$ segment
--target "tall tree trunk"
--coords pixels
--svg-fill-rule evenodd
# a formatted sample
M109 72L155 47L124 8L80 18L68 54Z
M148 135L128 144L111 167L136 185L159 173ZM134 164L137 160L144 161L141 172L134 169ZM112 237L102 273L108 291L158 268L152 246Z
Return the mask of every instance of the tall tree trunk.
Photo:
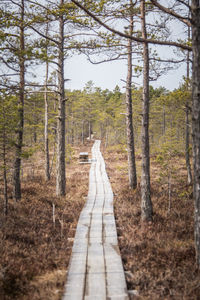
M89 140L91 140L91 121L89 119L89 123L88 125L89 127L88 126L89 136Z
M185 122L186 123L185 126L185 157L186 161L187 175L187 183L190 185L192 182L192 174L190 160L190 139L189 118L189 110L188 103L186 103Z
M33 112L33 140L35 145L37 142L37 131L36 127L37 123L37 118L36 107L36 103L34 100L33 107L34 105Z
M189 152L190 146L190 136L189 117L189 111L190 113L189 106L190 102L188 98L186 102L185 119L185 123L186 121L185 128L185 154L187 173L187 181L189 185L192 183L192 174L190 160L190 150ZM188 50L187 57L187 91L189 88L190 70L190 53ZM188 41L190 38L190 27L188 27Z
M20 177L21 161L21 157L23 144L23 140L24 118L24 96L25 74L25 65L24 60L25 62L24 55L25 46L24 35L24 0L21 0L21 4L20 9L21 9L20 16L20 23L19 27L20 31L20 52L19 57L20 77L19 90L18 111L18 123L16 131L17 134L16 147L14 166L13 183L14 188L13 195L15 200L17 201L21 199L21 184Z
M195 205L195 227L194 231L195 237L196 255L196 259L197 265L200 269L200 133L200 73L200 4L199 0L192 0L191 12L192 14L192 38L193 60L192 85L192 126L193 148L193 157L194 175L193 194Z
M4 172L3 176L4 180L4 215L7 216L8 212L8 191L7 176L7 169L6 160L6 156L3 157L4 161Z
M82 122L82 131L81 136L82 140L82 144L84 144L84 119Z
M49 145L48 128L48 87L47 89L49 70L49 64L47 59L46 64L46 70L45 87L44 101L45 103L45 120L44 129L45 147L45 175L46 181L50 180L50 168L49 151ZM46 36L48 36L48 23L47 21L46 30ZM48 56L48 44L46 47L46 53Z
M166 128L166 115L165 110L165 106L163 103L163 124L162 135L165 136Z
M128 57L127 61L128 65L128 70L126 84L126 124L127 140L128 158L128 162L129 182L129 186L132 190L133 189L137 187L137 176L136 169L135 156L134 135L132 116L132 41L130 38L128 41ZM132 35L133 31L133 18L132 7L133 5L132 0L130 0L130 19L129 23L130 29L130 35Z
M149 142L149 57L148 44L144 42L143 45L143 104L142 127L142 164L141 187L141 216L143 221L152 221L153 209L151 200L150 179L150 165ZM141 6L140 4L141 14L141 20L142 38L147 39L146 25L145 14L145 0L141 0Z
M106 130L105 137L106 135L105 142L105 148L107 148L108 144L109 134L109 130L107 129L108 123L106 126Z
M5 111L3 106L3 116L4 120L3 133L3 165L3 173L4 189L4 215L7 216L8 212L8 193L7 176L7 169L6 152L6 134L5 121L6 123L5 116Z
M59 50L58 59L58 110L57 133L57 172L56 189L56 193L58 196L62 196L66 194L66 185L65 162L65 110L64 87L64 20L62 11L62 7L64 2L63 0L60 0L60 10L61 8L59 19L59 46L58 52Z

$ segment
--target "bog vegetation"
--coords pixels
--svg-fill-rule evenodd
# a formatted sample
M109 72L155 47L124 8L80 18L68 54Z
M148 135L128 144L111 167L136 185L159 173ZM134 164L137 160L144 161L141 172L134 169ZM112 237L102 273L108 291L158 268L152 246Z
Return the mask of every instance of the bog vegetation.
M0 61L1 65L0 82L0 229L1 240L0 292L3 299L60 299L77 220L87 194L87 182L88 166L78 166L78 152L89 150L92 139L101 139L116 197L115 206L119 238L129 288L137 291L145 299L178 298L197 299L199 294L200 238L200 200L199 179L200 162L199 158L200 64L199 58L200 48L200 4L197 0L166 1L166 7L156 0L124 1L72 1L2 0L0 10ZM125 93L117 85L113 91L96 87L92 81L87 82L82 90L68 90L64 84L68 81L64 66L66 59L75 53L86 55L90 62L95 64L116 60L125 60L127 67L127 78L125 82ZM186 73L181 84L172 92L164 87L154 88L150 83L176 67L185 63ZM169 57L161 57L159 45L176 49ZM142 87L133 84L133 77L143 77ZM183 34L179 40L174 29L178 23ZM38 68L43 72L43 81L37 82Z

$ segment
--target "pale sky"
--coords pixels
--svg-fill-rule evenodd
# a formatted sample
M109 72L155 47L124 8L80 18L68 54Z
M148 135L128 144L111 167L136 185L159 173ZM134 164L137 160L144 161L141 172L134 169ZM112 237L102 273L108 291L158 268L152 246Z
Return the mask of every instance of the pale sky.
M126 80L127 69L126 60L106 63L94 65L87 61L86 57L81 55L77 55L70 59L66 59L65 66L65 77L70 79L70 81L67 81L65 87L72 90L77 89L82 89L89 80L93 81L95 86L104 89L108 88L109 90L113 90L117 84L119 85L122 91L125 84L121 79ZM183 75L185 75L186 70L186 66L183 64L181 67L175 70L169 71L167 75L163 75L155 82L150 83L155 87L163 86L167 89L172 90L179 87L182 80ZM133 78L133 82L137 82L141 86L141 78L139 79Z
M66 59L65 64L65 77L70 79L70 81L66 82L66 88L72 89L82 89L89 80L93 81L95 86L105 89L113 90L117 84L122 89L126 84L120 79L126 80L127 72L127 64L126 60L123 60L100 64L96 65L92 65L87 59L84 55L76 55L70 59ZM157 81L156 80L149 83L155 87L159 87L162 86L169 90L173 90L179 87L182 82L183 84L183 78L186 74L186 63L181 64L183 65L174 64L174 70L169 71L166 75L162 75ZM162 46L154 45L156 46L151 45L152 50L156 50L159 54L160 58L165 59L183 59L183 53L175 47ZM172 40L176 40L180 37L184 39L185 31L185 27L179 21L173 21L172 24ZM133 82L139 83L140 87L142 84L142 78L133 78Z

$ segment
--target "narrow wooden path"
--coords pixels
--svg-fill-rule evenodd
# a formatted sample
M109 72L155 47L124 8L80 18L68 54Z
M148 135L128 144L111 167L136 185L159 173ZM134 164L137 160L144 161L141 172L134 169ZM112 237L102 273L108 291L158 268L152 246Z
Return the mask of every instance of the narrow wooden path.
M115 221L113 213L113 193L105 168L104 160L100 151L100 141L95 141L92 150L92 161L89 179L89 190L86 204L81 213L78 223L68 273L63 300L67 300L71 299L76 300L84 299L91 300L118 299L129 299L125 279L121 258L118 245Z

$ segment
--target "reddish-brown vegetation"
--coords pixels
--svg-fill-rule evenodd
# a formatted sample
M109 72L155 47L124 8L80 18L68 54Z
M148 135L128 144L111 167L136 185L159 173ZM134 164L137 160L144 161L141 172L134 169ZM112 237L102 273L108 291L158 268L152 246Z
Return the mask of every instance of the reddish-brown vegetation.
M200 299L200 277L195 266L195 257L193 233L193 211L192 188L186 185L186 174L184 161L181 157L173 158L177 176L173 175L172 188L172 197L171 212L168 211L168 194L166 180L160 180L160 166L156 161L152 161L152 199L154 207L154 222L147 224L140 224L140 188L132 191L128 188L127 159L125 150L113 147L104 151L104 155L108 172L115 196L115 210L119 242L129 290L136 290L139 294L139 299ZM36 171L32 172L24 167L23 182L23 200L16 204L9 198L9 213L7 219L3 218L1 201L0 230L0 299L16 299L23 300L32 299L36 300L61 299L75 231L78 218L86 197L88 189L88 181L89 165L78 165L78 152L90 150L84 147L75 149L71 163L67 165L67 196L63 198L55 197L55 178L48 183L43 180L43 160L36 157L31 164ZM55 206L55 225L53 221L53 202ZM139 174L140 157L138 155L137 160Z
M22 185L22 193L23 197L21 201L15 204L13 200L9 198L9 206L7 220L3 216L3 206L1 201L0 230L0 299L32 299L37 300L56 299L60 299L62 294L64 283L66 279L66 272L69 261L75 231L78 218L88 192L88 177L89 165L80 165L78 162L78 154L81 149L75 149L74 158L67 168L67 196L59 198L55 196L55 177L48 183L44 181L43 161L38 155L33 162L34 168L38 170L27 176L25 167L24 170ZM55 204L55 224L53 221L53 204Z
M124 154L113 151L105 151L104 155L113 190L115 194L115 211L119 240L119 244L126 274L128 289L137 291L139 295L139 299L196 299L200 299L200 277L195 266L195 258L194 239L193 235L194 229L194 223L193 218L194 206L192 198L192 187L186 185L186 172L183 158L174 159L173 165L176 170L176 176L173 177L172 188L172 204L171 211L168 213L168 196L167 185L160 181L160 171L158 163L152 161L152 172L151 176L152 184L152 198L154 209L154 219L153 223L145 224L141 224L140 217L140 190L139 186L135 191L131 191L128 186L128 177L126 165L126 158ZM138 170L140 162L138 160Z

